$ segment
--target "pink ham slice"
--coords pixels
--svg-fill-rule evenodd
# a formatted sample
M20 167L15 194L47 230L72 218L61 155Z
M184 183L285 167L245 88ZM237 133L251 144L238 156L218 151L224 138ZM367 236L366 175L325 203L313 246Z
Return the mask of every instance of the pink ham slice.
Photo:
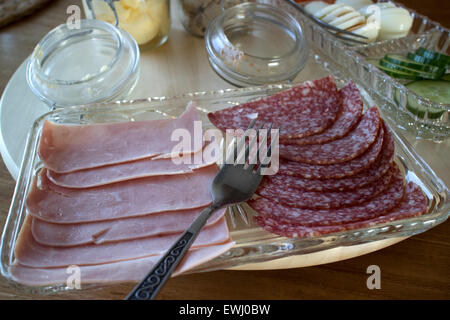
M145 121L84 125L65 125L57 124L47 121L43 126L39 149L39 155L46 168L56 172L62 173L114 164L156 156L164 156L168 157L174 153L174 147L179 145L180 141L171 141L171 136L175 129L184 129L192 135L191 150L184 150L184 153L191 153L201 150L202 142L194 141L194 122L201 120L198 112L191 104L178 119L169 119Z
M93 283L97 284L104 283L136 282L141 280L158 261L161 257L158 255L136 259L132 259L118 262L86 266L79 266L81 275L80 282L82 289L84 285ZM59 268L34 268L24 266L16 262L9 268L9 272L13 280L24 285L31 286L65 285L68 279L67 267ZM223 244L194 249L190 249L186 256L174 272L172 276L177 276L186 272L230 250L233 246L235 242L229 241Z
M168 175L191 173L195 170L215 163L217 156L214 150L218 150L216 143L210 143L205 148L191 155L185 155L178 157L159 159L148 158L144 159L84 170L66 173L59 173L49 170L47 172L47 176L54 184L65 187L72 188L89 188L122 181L151 176Z
M15 249L15 256L18 262L24 266L42 268L55 267L59 267L71 265L88 265L114 262L119 261L146 257L154 255L162 255L177 240L181 233L169 235L158 236L100 244L91 244L69 247L57 247L41 245L33 238L31 229L32 217L28 215L21 230ZM204 247L213 245L222 244L229 240L229 234L225 218L221 218L218 222L202 230L193 244L192 248Z
M84 244L94 243L98 244L108 242L134 239L151 236L177 233L184 232L205 207L200 208L159 213L155 214L131 218L104 221L78 224L59 224L49 223L39 219L33 218L32 223L32 233L35 240L41 244L51 246L72 246ZM217 222L226 213L226 208L216 211L208 220L206 226L209 226Z
M196 208L208 205L212 202L211 189L211 184L218 170L215 164L195 171L189 174L151 177L125 181L100 187L84 189L71 189L58 186L48 181L45 168L40 175L41 181L40 189L35 181L30 192L27 197L26 202L30 214L45 221L56 223L76 223L109 220L150 214L160 212Z

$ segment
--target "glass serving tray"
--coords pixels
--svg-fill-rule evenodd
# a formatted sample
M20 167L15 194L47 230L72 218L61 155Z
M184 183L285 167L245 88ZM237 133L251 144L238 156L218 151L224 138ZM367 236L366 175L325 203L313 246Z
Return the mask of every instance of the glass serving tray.
M384 101L385 110L389 117L395 120L401 129L406 130L420 137L437 141L442 141L450 136L450 102L446 104L435 103L416 94L403 85L410 81L392 78L368 62L367 58L378 60L382 58L387 54L397 54L405 56L408 52L412 52L421 47L440 52L450 55L450 40L449 31L444 31L436 29L425 34L419 35L413 35L394 41L389 41L377 44L364 45L354 49L359 63L353 70L354 74L358 74L358 79L368 88L371 95L375 96ZM426 112L420 117L410 112L406 106L408 97L413 97ZM429 110L436 112L436 110L442 110L442 114L436 118Z
M319 78L333 74L339 87L352 78L359 85L366 107L377 104L393 130L396 146L396 160L405 175L407 181L414 181L421 186L429 199L430 209L428 214L420 217L397 221L370 228L304 239L292 239L279 237L263 230L254 224L253 217L256 213L245 204L228 209L227 220L232 238L236 245L230 251L215 259L190 271L193 272L218 270L287 257L321 251L342 246L351 246L379 240L409 236L423 232L446 220L449 214L449 189L397 129L396 118L389 118L388 108L382 97L385 93L372 90L371 84L361 81L356 70L360 70L357 64L364 62L360 57L323 31L317 26L301 19L297 11L293 12L302 23L310 48L310 55L305 66L293 83ZM206 116L207 112L221 109L274 93L293 86L289 83L257 87L190 93L173 97L161 97L84 106L75 106L50 112L37 119L30 131L22 163L10 209L5 225L0 245L2 275L9 279L8 268L14 260L14 248L17 237L27 212L24 201L33 178L41 166L37 151L42 124L46 120L62 123L93 123L131 121L176 117L182 112L189 101L195 100L203 113L204 129L212 127ZM66 286L56 286L37 288L26 287L10 281L20 289L43 293L55 292L66 290ZM288 6L284 1L278 5ZM83 290L92 286L83 286Z
M400 7L406 9L410 14L413 19L412 26L407 36L422 34L426 33L432 30L437 29L444 31L446 29L442 25L436 22L414 10L409 8L403 4L395 1L387 0L371 0L375 3L382 3L389 2L394 3L396 7ZM391 41L393 40L376 40L373 44L380 44ZM304 6L312 1L305 1L300 3ZM394 41L399 40L405 37L394 39ZM264 0L267 1L280 1L278 0ZM345 43L350 44L350 41ZM321 26L320 28L324 30Z
M450 137L450 105L434 103L417 95L407 88L400 82L384 73L368 62L367 58L381 58L386 53L405 53L416 49L421 46L450 55L450 30L445 28L438 23L419 13L399 3L392 1L395 5L407 9L413 17L413 24L408 36L397 39L377 41L371 44L356 46L348 46L339 39L329 34L325 29L308 19L287 1L281 0L242 0L239 2L256 2L274 5L288 12L300 22L306 38L314 53L319 53L326 58L319 62L332 71L345 70L346 76L367 89L370 94L370 99L382 109L385 117L391 125L416 138L428 139L440 142ZM406 108L406 101L408 96L413 96L424 109L433 108L443 110L442 114L439 118L429 116L427 111L423 117L416 116ZM399 100L394 98L397 91L399 92ZM389 0L380 0L375 2L386 2Z
M404 83L387 75L371 64L366 59L380 59L387 53L396 53L403 54L421 47L444 53L450 56L450 31L427 17L392 0L395 5L407 9L413 17L413 25L408 35L399 39L377 41L372 44L348 46L343 42L328 33L324 29L301 14L286 1L278 0L257 0L264 2L274 3L294 15L302 24L308 42L317 48L330 58L328 63L334 63L345 69L350 74L352 79L367 89L375 103L384 111L384 116L389 119L391 124L416 137L438 141L443 141L450 136L450 104L442 104L434 103L427 99L420 97L404 86ZM406 107L406 100L407 96L413 96L424 109L438 109L444 111L440 117L430 117L426 111L424 117L419 117L410 112ZM396 91L400 92L399 99L395 99ZM386 2L386 0L373 2Z
M241 265L266 261L290 256L316 252L341 246L350 246L388 238L409 236L423 232L444 221L448 218L450 206L448 188L415 151L404 138L393 130L396 147L396 161L405 175L407 181L413 181L422 187L429 200L430 207L428 215L392 222L369 228L333 234L321 237L313 237L300 239L280 237L263 230L254 223L253 217L256 213L246 204L230 207L226 215L231 237L236 244L230 251L190 271L195 272L224 269ZM292 86L287 84L266 86L192 93L169 98L161 97L138 100L98 104L87 106L75 106L50 112L37 119L30 131L22 165L1 242L1 275L11 280L7 269L14 262L14 249L18 234L27 213L24 201L29 190L33 178L42 166L37 152L42 126L46 119L63 124L78 124L101 123L158 119L180 116L189 101L195 101L202 115L204 130L213 127L206 116L208 112L218 110L269 95ZM314 69L314 75L318 78L329 74L328 70L321 66L312 55L309 67ZM46 293L68 289L63 286L32 288L14 284L21 288ZM346 79L340 77L335 73L337 83L340 88L346 83ZM370 101L365 100L365 107L372 105ZM88 285L82 289L93 287Z

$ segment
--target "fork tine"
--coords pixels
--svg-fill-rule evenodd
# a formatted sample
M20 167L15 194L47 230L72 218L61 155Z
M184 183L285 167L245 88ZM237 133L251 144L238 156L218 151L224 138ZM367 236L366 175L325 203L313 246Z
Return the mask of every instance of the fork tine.
M247 129L247 130L253 128L256 122L257 118L256 118L252 119L252 120L248 128Z
M235 148L236 142L236 138L234 137L231 142L230 145L226 146L226 155L225 164L233 163L234 162L235 154L236 146ZM233 150L230 150L231 149Z
M266 143L268 135L269 134L271 134L272 127L272 123L271 123L267 131L267 133L265 137L263 142L262 141L261 146ZM271 148L272 142L270 146L269 144L269 148L266 151L266 155L264 159L263 160L264 160L269 156L267 155L271 152ZM263 164L263 161L262 163L260 158L259 161L260 159L261 164ZM261 148L260 146L259 150ZM259 152L258 155L259 157Z
M246 160L249 156L249 153L250 151L254 146L258 139L258 133L260 129L264 127L265 123L266 122L263 122L256 131L256 134L254 138L250 140L245 149L244 152L240 152L240 153L236 161L236 164L242 164L239 162L243 160L243 164L245 165ZM245 143L245 138L241 140ZM242 148L242 146L240 150L244 149Z
M276 132L274 136L275 137L271 137L271 143L267 151L264 159L262 160L260 165L257 171L257 174L260 175L261 173L261 169L267 167L270 161L271 154L272 150L272 148L274 145L278 140L280 129L280 127ZM270 153L270 157L269 155Z
M254 145L255 142L256 144L259 138L259 134L260 130L264 128L265 124L265 122L257 129L256 134L256 136L253 142L253 144L252 146L248 145L246 149L246 159L250 157L250 151ZM273 124L268 125L271 127L272 125ZM250 158L249 160L249 165L250 163ZM257 151L259 149L258 147ZM259 143L258 146L259 148ZM257 157L257 154L256 155Z
M228 154L230 150L227 150L226 164L227 164L233 163L234 164L238 157L239 156L238 151L242 149L242 144L243 144L242 140L243 140L245 144L245 138L243 139L239 139L236 137L234 137L231 142L227 149L234 145L233 149L232 154ZM253 128L256 122L257 118L253 118L249 125L249 126L244 133L244 137L248 130Z
M245 144L246 137L249 133L249 130L253 128L256 122L257 118L253 118L249 126L244 133L243 137L239 140L239 144L237 145L236 154L236 159L234 164L240 164L240 162L242 159L242 152L240 152L243 148ZM244 160L243 164L245 164L246 154L247 153L244 153L244 157L243 160Z
M256 154L255 153L256 159L259 157L259 152L263 145L266 143L268 134L266 134L263 138L262 141L259 142ZM246 169L252 171L257 164L257 161L251 162L249 158L249 164L247 168ZM269 133L272 128L273 124L271 122L269 125L269 128L267 129L267 133ZM259 136L259 131L258 129L257 136L258 138ZM260 129L262 129L261 127Z

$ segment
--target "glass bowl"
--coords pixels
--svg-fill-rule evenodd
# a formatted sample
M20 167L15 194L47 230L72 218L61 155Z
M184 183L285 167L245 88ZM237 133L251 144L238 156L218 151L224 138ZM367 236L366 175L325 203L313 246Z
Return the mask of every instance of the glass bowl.
M80 20L80 28L72 28L66 24L62 24L51 31L38 43L29 59L27 67L27 81L33 93L52 108L87 104L97 102L112 101L124 98L131 92L138 80L140 55L138 47L134 39L125 31L99 20Z
M205 35L205 42L210 64L217 73L227 81L238 86L258 85L272 83L288 82L293 80L304 67L308 56L308 45L304 38L302 28L298 20L285 11L268 4L247 2L229 8L210 22Z

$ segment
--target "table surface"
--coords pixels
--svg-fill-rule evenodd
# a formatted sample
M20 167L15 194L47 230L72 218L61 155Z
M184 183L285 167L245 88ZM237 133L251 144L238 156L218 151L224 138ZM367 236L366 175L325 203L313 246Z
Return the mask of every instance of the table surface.
M379 251L355 258L329 264L311 267L292 269L260 271L220 271L187 275L172 279L160 294L160 299L450 299L450 222L445 222L431 230ZM81 1L60 0L53 2L30 16L0 30L0 90L3 91L9 79L30 53L36 44L47 32L66 19L66 8L72 4L80 4ZM165 77L173 80L173 85L163 88L155 82L148 85L153 95L167 95L191 91L207 90L227 86L220 78L204 79L187 75L172 74L169 72ZM450 6L439 0L404 0L399 1L449 28ZM121 285L102 289L47 296L51 299L72 298L79 299L121 299L131 289L131 285ZM2 161L0 167L0 227L2 228L7 215L15 183ZM23 292L13 287L3 279L0 279L0 299L32 299L33 294ZM369 275L366 271L369 265L379 265L381 272L381 290L369 290L365 284ZM179 36L188 37L179 30L172 30L168 42L162 47L148 54L162 55ZM203 53L190 52L187 47L185 52L180 52L180 60L189 61L189 56ZM192 74L197 74L200 67L191 62ZM202 41L193 37L191 41Z

